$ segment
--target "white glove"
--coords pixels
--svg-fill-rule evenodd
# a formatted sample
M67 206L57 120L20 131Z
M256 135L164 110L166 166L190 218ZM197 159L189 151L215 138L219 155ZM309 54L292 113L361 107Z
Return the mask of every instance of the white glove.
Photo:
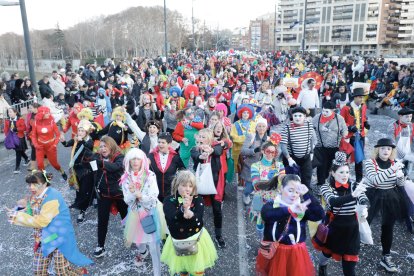
M293 158L290 157L288 160L289 166L291 167L295 165L296 165L296 163L293 159Z
M368 216L368 208L364 208L363 210L362 208L362 211L360 215L361 217L362 218L366 220Z
M310 155L310 159L313 160L314 154L312 152Z
M359 184L352 193L352 197L356 198L358 197L366 191L366 187L364 185L360 184Z
M401 178L404 177L404 174L402 170L400 169L396 171L396 174L397 178Z
M397 171L403 168L404 168L404 164L402 162L398 161L394 163L391 167L392 170Z

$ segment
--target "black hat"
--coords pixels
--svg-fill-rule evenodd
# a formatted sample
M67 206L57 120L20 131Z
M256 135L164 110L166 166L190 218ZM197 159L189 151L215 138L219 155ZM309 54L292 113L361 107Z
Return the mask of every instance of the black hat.
M292 109L291 108L291 113L292 115L296 113L304 113L302 114L307 115L307 113L306 109L300 106L299 106L297 107L296 107Z
M393 140L389 138L382 138L378 140L376 145L374 146L375 148L380 147L388 146L394 148L396 147Z
M327 101L325 102L324 102L322 107L325 109L335 109L336 107L335 103L334 103L331 101Z
M361 96L365 96L365 93L363 88L355 88L353 91L353 97Z
M410 109L410 108L405 107L403 108L398 111L398 115L404 115L413 114L414 112L414 110Z

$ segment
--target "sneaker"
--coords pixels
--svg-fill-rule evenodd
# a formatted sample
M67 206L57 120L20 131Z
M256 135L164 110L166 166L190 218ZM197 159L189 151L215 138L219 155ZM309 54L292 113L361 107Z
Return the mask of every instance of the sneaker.
M20 169L15 169L13 172L13 174L20 174L21 173Z
M380 262L380 265L384 267L388 272L398 272L398 270L397 266L393 263L392 258L389 254L385 255L384 255Z
M147 249L146 251L142 253L138 253L136 256L134 261L137 266L142 266L145 262L145 260L149 253Z
M24 161L23 164L24 166L28 166L30 162L30 160L28 159Z
M68 178L66 173L64 172L61 174L63 179L64 179L66 182Z
M223 238L222 236L216 236L215 240L217 244L218 247L221 248L221 249L226 247L226 243Z
M106 254L106 252L104 248L102 247L96 247L95 251L94 252L94 256L95 258L99 258L105 256Z
M239 185L238 188L239 191L243 191L244 190L244 186Z
M249 205L251 203L251 199L249 195L247 195L247 196L243 194L243 202L245 205Z
M77 223L82 223L85 219L85 212L83 211L81 211L78 216L77 219Z

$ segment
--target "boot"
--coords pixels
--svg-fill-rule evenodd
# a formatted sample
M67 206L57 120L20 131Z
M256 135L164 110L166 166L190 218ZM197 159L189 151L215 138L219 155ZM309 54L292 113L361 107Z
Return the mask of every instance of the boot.
M318 276L325 276L329 275L327 273L327 265L323 265L325 266L319 266Z

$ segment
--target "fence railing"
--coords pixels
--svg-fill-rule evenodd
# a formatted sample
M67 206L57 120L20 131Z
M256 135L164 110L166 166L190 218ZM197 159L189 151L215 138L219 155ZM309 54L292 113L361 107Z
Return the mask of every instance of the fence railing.
M29 111L28 112L29 105L37 101L36 100L34 97L33 99L31 99L21 103L11 105L11 107L16 109L20 115L24 117ZM4 108L4 110L1 110L0 123L0 129L2 133L4 129L5 120L8 118L8 113L7 109L9 108Z

